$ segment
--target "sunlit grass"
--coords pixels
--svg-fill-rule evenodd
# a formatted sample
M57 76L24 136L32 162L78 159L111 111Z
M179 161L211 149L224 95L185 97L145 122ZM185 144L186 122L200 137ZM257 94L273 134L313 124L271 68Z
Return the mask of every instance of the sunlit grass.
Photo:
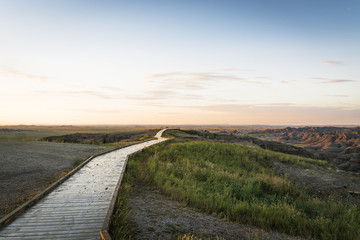
M128 163L127 168L128 179L150 183L158 187L164 193L173 198L200 209L204 212L226 218L232 221L253 225L268 230L273 230L307 238L328 239L360 239L360 217L359 208L330 201L323 201L310 197L303 188L293 184L284 176L278 176L271 166L271 162L277 161L298 166L306 167L313 165L327 167L326 162L249 147L232 144L205 142L172 143L168 142L145 150L132 157Z

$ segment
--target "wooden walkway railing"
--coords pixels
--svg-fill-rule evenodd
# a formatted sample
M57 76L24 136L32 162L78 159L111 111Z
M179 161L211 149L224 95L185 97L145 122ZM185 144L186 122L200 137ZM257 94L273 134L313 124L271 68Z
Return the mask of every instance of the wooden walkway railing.
M162 130L155 136L159 139L145 142L123 148L89 159L87 163L73 175L61 184L57 186L48 194L42 198L34 205L28 208L19 216L1 229L0 234L0 239L100 239L100 230L104 236L107 234L108 227L115 202L118 188L121 182L128 156L144 148L166 140L160 136L166 130Z

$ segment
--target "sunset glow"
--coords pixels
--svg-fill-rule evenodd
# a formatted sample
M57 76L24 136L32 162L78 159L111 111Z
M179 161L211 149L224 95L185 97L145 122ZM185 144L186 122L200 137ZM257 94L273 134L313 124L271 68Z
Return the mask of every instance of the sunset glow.
M148 1L48 1L2 0L0 4L0 103L0 124L241 124L360 124L360 2L356 0L332 1Z

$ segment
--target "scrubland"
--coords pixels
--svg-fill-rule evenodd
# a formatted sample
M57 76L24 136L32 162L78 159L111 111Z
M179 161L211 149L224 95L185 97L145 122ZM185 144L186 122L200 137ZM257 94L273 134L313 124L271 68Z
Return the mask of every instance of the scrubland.
M93 154L138 142L152 138L156 131L134 126L24 126L0 126L0 217L8 213L19 205L27 200L78 165ZM96 136L96 139L92 141L88 138L83 141L77 136ZM116 136L115 141L102 142L108 136ZM73 140L67 142L62 139L67 139L68 134L74 135ZM49 136L55 142L48 142L44 140Z
M105 147L94 145L76 144L54 143L30 141L19 141L15 142L0 142L0 204L0 216L7 213L18 205L32 196L52 182L59 176L64 174L68 171L91 155L106 148Z
M113 217L111 230L115 239L128 238L132 233L132 225L126 220L130 214L127 204L127 197L135 183L148 184L157 188L164 194L189 206L195 207L203 212L238 223L256 226L269 231L281 232L310 239L360 239L360 212L358 206L348 203L334 201L330 196L326 199L320 199L310 195L306 190L306 186L298 185L290 181L287 174L279 175L272 166L275 162L298 168L317 169L325 170L334 167L325 161L311 159L242 145L204 141L192 141L185 137L193 132L183 131L183 138L179 137L145 150L130 158L119 196L116 211ZM167 133L169 137L176 131L172 130Z

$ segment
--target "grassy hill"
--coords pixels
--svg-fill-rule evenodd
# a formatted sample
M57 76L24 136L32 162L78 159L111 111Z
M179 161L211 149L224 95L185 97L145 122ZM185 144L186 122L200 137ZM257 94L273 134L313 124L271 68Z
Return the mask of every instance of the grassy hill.
M278 162L304 168L326 168L330 166L324 161L300 157L242 145L235 144L201 141L189 141L187 137L192 132L183 132L183 136L145 150L135 155L129 160L122 188L122 195L119 199L117 212L113 217L112 231L114 237L132 234L123 227L126 226L126 194L131 188L131 184L135 182L150 183L172 198L193 206L209 214L216 215L236 222L254 225L264 229L286 233L307 238L326 239L360 239L360 212L357 206L340 203L330 199L320 200L309 195L305 188L292 183L286 175L279 175L272 167L272 162Z

